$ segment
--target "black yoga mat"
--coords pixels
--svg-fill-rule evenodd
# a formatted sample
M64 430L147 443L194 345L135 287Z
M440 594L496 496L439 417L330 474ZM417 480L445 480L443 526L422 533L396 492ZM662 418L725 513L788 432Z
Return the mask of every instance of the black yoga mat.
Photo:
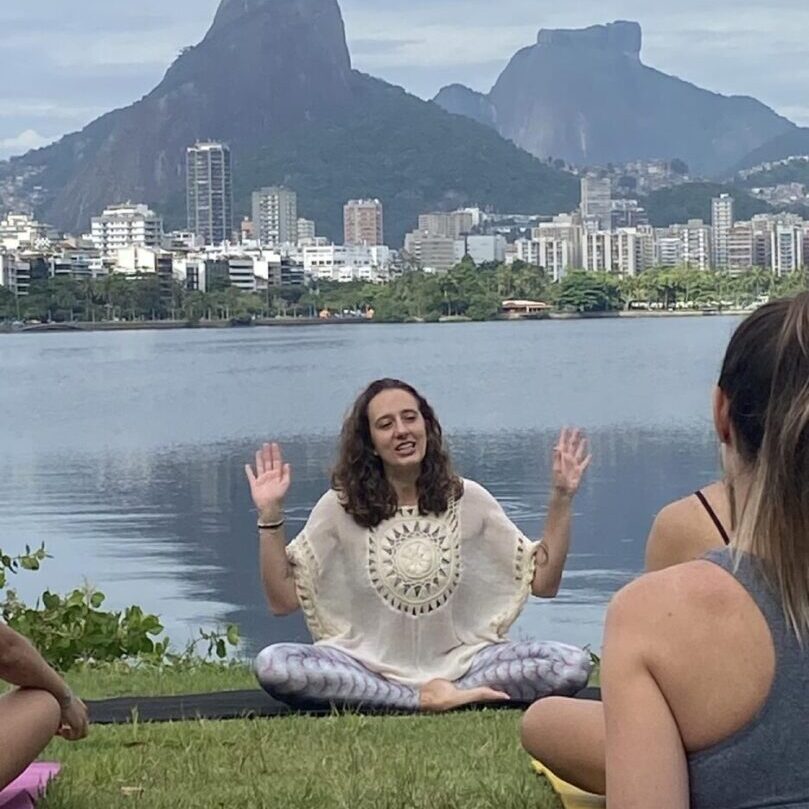
M126 697L92 701L87 700L91 721L99 725L126 724L134 722L165 722L203 719L216 720L280 716L297 714L328 715L332 713L332 706L303 703L293 708L272 698L263 691L256 689L203 694L157 697ZM601 700L600 688L587 688L575 696L582 699ZM523 705L505 703L502 707L523 708ZM361 710L365 713L390 713L386 712ZM357 713L357 707L345 709ZM341 710L339 705L333 707Z

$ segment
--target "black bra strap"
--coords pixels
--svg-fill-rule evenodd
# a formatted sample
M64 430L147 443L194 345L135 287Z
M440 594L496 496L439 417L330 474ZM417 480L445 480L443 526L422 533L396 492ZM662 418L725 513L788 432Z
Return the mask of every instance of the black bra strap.
M725 545L730 545L730 538L725 528L721 522L702 491L697 491L695 494L714 523L723 540Z

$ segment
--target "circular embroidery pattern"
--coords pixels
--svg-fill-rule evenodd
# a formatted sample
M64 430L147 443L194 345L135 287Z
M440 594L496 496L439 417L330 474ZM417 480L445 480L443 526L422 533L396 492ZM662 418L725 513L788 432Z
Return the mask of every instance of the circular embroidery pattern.
M416 616L434 611L447 602L460 581L460 548L456 521L425 517L395 521L384 532L371 531L369 539L369 570L372 583L383 600L395 609Z

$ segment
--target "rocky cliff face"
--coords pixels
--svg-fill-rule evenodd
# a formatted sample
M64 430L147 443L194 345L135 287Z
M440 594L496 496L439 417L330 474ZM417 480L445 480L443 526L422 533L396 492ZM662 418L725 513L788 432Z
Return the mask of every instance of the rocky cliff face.
M746 97L728 97L713 93L644 65L641 60L642 33L638 23L622 21L580 30L540 30L536 44L518 51L487 96L456 86L442 90L434 101L448 110L494 126L499 133L538 157L559 157L575 164L595 165L641 159L682 157L694 170L711 175L722 172L763 143L794 128L790 122L756 100ZM469 113L479 109L491 110L484 116Z
M127 198L159 201L181 193L186 147L199 139L226 139L237 153L257 147L276 132L301 121L315 122L350 101L352 75L340 11L336 0L223 0L213 24L201 44L186 50L168 70L162 82L151 93L128 108L107 114L81 131L23 159L41 167L40 183L51 191L43 216L72 231L85 225L108 202Z
M336 0L223 0L204 41L182 53L153 91L130 107L110 113L55 144L0 167L0 174L26 177L27 184L44 188L44 202L38 212L46 221L73 232L84 230L106 204L129 199L147 202L166 215L168 225L183 225L185 215L184 174L186 147L201 139L225 140L233 151L236 213L247 213L250 190L264 184L287 182L298 191L301 213L315 217L326 235L339 237L343 203L349 196L382 196L393 241L414 225L419 209L457 204L524 204L541 211L575 206L575 184L570 176L551 170L484 127L471 123L352 70L340 9Z

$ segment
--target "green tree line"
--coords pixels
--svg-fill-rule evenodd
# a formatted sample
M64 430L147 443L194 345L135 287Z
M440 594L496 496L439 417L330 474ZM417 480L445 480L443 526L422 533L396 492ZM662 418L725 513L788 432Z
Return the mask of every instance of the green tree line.
M55 278L33 283L27 296L19 296L0 286L0 320L11 321L71 322L162 320L227 320L246 323L256 318L315 316L323 311L336 315L361 314L372 310L376 321L438 320L447 317L464 317L479 321L496 318L505 299L525 299L544 302L560 312L606 312L638 308L661 309L686 308L713 309L741 308L763 298L790 295L807 288L807 274L803 271L780 277L758 267L739 274L686 269L651 269L635 276L620 276L610 273L572 272L559 282L553 282L542 269L524 263L475 265L466 260L445 274L409 272L387 284L318 282L307 288L270 289L260 293L247 293L225 283L207 292L189 291L182 284L153 275L127 276L115 273L93 281Z

